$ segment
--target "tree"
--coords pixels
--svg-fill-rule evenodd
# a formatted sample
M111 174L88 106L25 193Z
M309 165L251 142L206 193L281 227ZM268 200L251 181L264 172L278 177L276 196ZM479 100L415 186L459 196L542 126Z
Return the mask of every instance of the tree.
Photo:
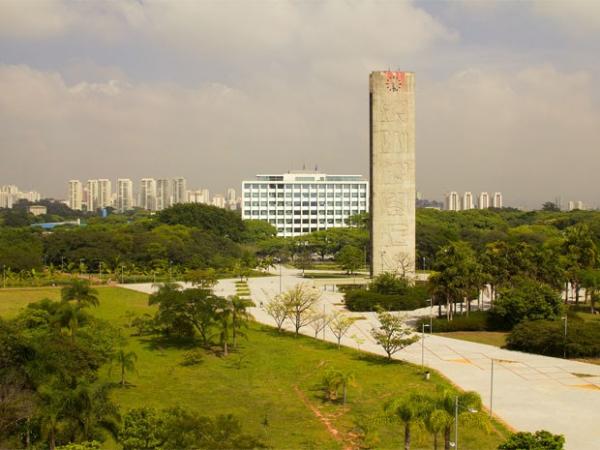
M331 331L337 339L338 349L341 345L341 340L347 333L352 326L356 319L350 317L338 311L332 315L328 325Z
M325 329L329 323L331 319L330 315L323 311L313 311L311 315L311 320L309 325L314 331L314 338L318 338L319 333Z
M131 372L135 370L135 364L137 360L137 354L132 351L127 352L121 347L114 356L114 360L118 365L120 369L120 374L121 378L120 382L121 386L125 386L125 372Z
M513 286L500 291L499 295L490 311L490 321L500 328L512 329L518 323L525 320L553 320L559 318L563 312L563 307L561 299L557 293L550 287L544 284L527 278L519 277L514 282Z
M220 327L219 335L220 343L222 347L224 356L228 356L228 343L230 330L232 327L233 306L231 302L224 299L220 299L216 311L216 318L218 323Z
M355 378L354 372L344 372L330 367L325 373L322 380L322 384L325 392L326 399L330 401L336 401L338 398L338 391L341 386L342 389L342 404L346 404L347 398L347 389L350 384L354 382Z
M413 393L409 396L401 400L392 402L386 406L388 412L398 417L404 423L404 450L410 450L411 442L411 429L414 424L424 424L429 411L433 406L430 398L420 393Z
M348 274L352 274L363 265L363 254L361 250L355 247L350 245L345 245L336 255L336 261Z
M286 301L282 295L277 295L268 302L265 307L265 311L273 318L276 324L278 332L281 332L284 322L288 319L290 311L289 310Z
M247 326L248 322L254 318L247 310L249 307L253 307L256 305L250 300L241 298L238 296L233 296L228 299L231 303L231 316L232 338L233 349L237 348L237 336L239 335L243 336L241 329Z
M590 303L590 313L595 315L595 304L598 298L600 291L600 270L596 269L590 269L583 271L580 275L581 286L585 288L587 293L589 293Z
M563 253L566 257L566 271L568 280L575 290L576 298L576 304L579 304L579 295L581 282L580 278L583 271L591 269L596 267L598 262L598 251L588 226L584 224L581 224L565 229L565 237L563 245Z
M299 333L299 330L313 320L313 308L319 301L321 296L319 291L304 284L298 284L281 294L283 301L288 311L288 317L292 322L295 329L296 337Z
M378 320L380 324L378 328L372 328L371 333L377 344L379 344L385 351L389 360L391 360L392 355L407 346L419 340L417 336L409 337L413 332L404 324L405 317L381 310L377 313Z
M190 282L192 285L202 289L212 290L213 287L217 284L218 280L217 274L215 268L209 268L205 269L199 269L189 272L184 278L185 280Z
M511 434L507 440L498 447L498 450L564 450L565 438L561 435L555 435L545 430L541 430L534 433L526 432L519 432Z
M560 208L556 203L548 201L548 202L543 203L542 207L542 211L555 212L560 212Z
M79 279L72 279L68 285L62 288L61 293L62 302L76 301L79 307L97 306L99 305L98 294L97 290L91 288L90 281Z

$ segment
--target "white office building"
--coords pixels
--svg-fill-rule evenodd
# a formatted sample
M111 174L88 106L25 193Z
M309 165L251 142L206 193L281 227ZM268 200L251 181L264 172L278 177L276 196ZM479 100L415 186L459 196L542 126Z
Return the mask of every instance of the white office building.
M462 199L462 210L469 210L474 208L473 196L471 192L465 192Z
M235 189L231 188L227 188L226 199L226 205L228 209L233 210L237 209L238 207L238 202Z
M133 182L129 179L117 179L117 200L116 207L119 212L124 212L133 209Z
M352 215L369 211L369 199L368 182L359 175L328 175L323 173L302 171L283 174L257 175L255 180L242 181L242 219L257 219L267 221L276 227L280 236L296 236L323 229L346 226L346 220Z
M502 208L503 206L503 198L502 193L498 192L495 192L493 198L493 207L496 208Z
M156 209L156 180L152 178L143 178L140 182L139 201L138 205L142 208L151 211Z
M0 208L12 208L13 206L13 197L9 192L1 191L0 192Z
M451 191L446 194L445 199L445 209L451 211L459 211L460 209L460 198L457 192L455 191Z
M68 183L68 204L71 209L80 211L82 210L83 192L83 187L81 181L77 180L70 180Z

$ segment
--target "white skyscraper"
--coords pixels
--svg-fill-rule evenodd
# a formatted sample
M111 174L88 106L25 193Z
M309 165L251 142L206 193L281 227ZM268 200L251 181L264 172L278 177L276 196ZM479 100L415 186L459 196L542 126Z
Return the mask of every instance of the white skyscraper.
M171 189L172 201L173 204L184 203L187 201L186 197L187 193L186 184L186 179L181 177L172 179Z
M470 192L465 192L462 199L462 210L469 210L474 208L473 197L472 193Z
M212 205L221 208L225 208L226 204L226 198L221 195L215 195L212 200Z
M124 212L133 208L133 182L129 179L117 179L117 202L116 206L118 211Z
M233 210L237 209L238 205L237 199L236 197L236 193L235 189L231 188L227 188L226 200L226 204L227 208Z
M459 211L460 209L460 198L457 192L453 191L448 193L447 192L445 199L445 209L451 211Z
M479 194L478 201L478 208L481 209L486 209L490 207L490 201L489 194L486 192L482 192Z
M88 180L87 185L87 211L96 211L99 207L98 201L99 193L99 184L97 179L93 180Z
M12 208L13 206L13 198L11 194L5 191L0 191L0 208Z
M68 183L68 199L69 207L74 210L82 210L82 206L83 188L81 181L77 180L70 180Z
M503 206L503 198L502 193L498 192L495 192L493 198L493 207L496 208L502 208Z
M156 183L155 179L151 178L143 178L140 183L139 202L139 207L148 210L156 210Z
M112 182L108 179L98 179L98 189L97 208L104 208L112 206Z
M171 206L171 196L170 183L168 179L158 179L156 183L156 210L162 210L167 208Z

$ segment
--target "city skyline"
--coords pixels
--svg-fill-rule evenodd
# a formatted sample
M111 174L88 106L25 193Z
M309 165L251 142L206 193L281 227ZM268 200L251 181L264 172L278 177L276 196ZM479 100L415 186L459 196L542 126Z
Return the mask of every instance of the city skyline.
M533 208L558 195L598 205L600 188L588 185L600 163L596 125L600 119L600 62L594 57L600 49L596 2L417 2L304 4L289 2L252 5L245 2L162 2L66 3L60 0L44 2L45 8L22 8L10 0L0 2L0 133L3 137L0 176L4 183L30 185L52 197L63 196L62 182L76 173L83 179L94 179L99 172L114 181L124 166L133 168L129 175L136 180L157 169L182 175L193 185L206 184L218 192L259 171L283 172L307 164L331 172L368 173L368 102L365 79L371 70L401 67L419 74L417 93L418 188L429 199L449 190L484 189L486 185L503 192L508 204Z

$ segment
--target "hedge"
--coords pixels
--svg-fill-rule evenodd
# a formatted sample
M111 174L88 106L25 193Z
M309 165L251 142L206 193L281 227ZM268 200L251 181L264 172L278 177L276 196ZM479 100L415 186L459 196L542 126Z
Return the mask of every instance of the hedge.
M366 311L374 311L380 308L390 311L405 311L412 310L424 307L428 305L427 300L429 296L426 285L416 285L407 289L405 293L401 294L390 295L382 294L364 289L350 289L345 292L345 303L347 308L351 311L363 312Z
M437 317L432 320L432 324L433 332L444 332L467 331L489 331L493 329L490 323L488 311L474 311L468 315L454 315L453 321L448 321L445 317L441 318ZM420 319L417 323L417 329L421 329L422 324L429 325L430 321L429 317Z
M524 321L517 325L507 337L507 348L515 350L551 356L562 357L565 349L564 324L562 320L554 321L538 320L540 321ZM589 357L596 358L600 357L600 324L592 322L569 321L566 343L566 352L568 357Z

